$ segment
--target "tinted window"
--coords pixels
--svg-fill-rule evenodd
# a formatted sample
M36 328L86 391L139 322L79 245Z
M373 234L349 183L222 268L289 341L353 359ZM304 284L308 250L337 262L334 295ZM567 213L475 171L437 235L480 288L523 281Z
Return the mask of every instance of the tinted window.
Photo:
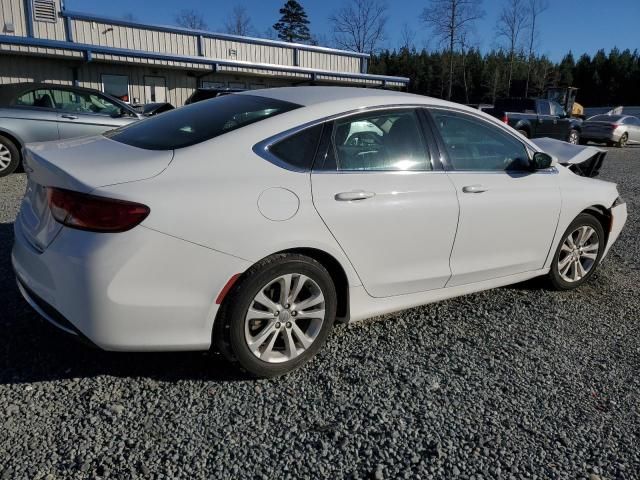
M640 125L640 120L639 120L635 117L628 117L624 120L624 124L631 125Z
M551 107L551 115L558 116L564 116L565 112L562 106L557 103L552 101L551 103L550 101Z
M114 140L144 149L155 150L166 150L182 148L205 141L267 118L298 108L299 105L268 98L246 95L228 95L179 108L110 132L105 135Z
M502 130L498 127L466 115L436 109L432 114L443 139L449 161L454 170L527 170L529 166L528 154L524 145L512 136Z
M427 156L427 151L422 139L421 129L416 112L412 110L408 111L395 111L377 112L336 121L334 125L333 138L338 170L430 170L431 166Z
M541 115L551 115L551 111L550 106L548 101L539 101L538 104L539 111L537 112Z
M52 93L50 89L39 89L35 90L32 90L19 96L16 100L15 105L19 106L23 106L45 108L55 108L55 105Z
M298 169L305 170L310 170L315 156L322 129L322 125L317 125L297 133L273 145L269 148L270 152L286 163Z
M53 98L57 109L69 112L80 113L99 114L109 116L120 115L122 111L121 107L110 101L105 97L99 96L95 94L84 92L79 92L71 90L52 89Z

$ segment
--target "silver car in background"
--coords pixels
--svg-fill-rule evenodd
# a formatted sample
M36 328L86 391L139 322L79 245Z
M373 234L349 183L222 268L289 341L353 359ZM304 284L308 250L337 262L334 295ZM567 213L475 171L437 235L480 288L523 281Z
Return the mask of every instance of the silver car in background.
M21 154L23 146L28 143L48 141L99 134L144 118L127 104L96 90L70 86L33 83L19 83L15 84L0 85L0 177L7 175L16 170L22 161Z
M605 114L592 117L585 121L582 126L581 142L585 143L591 141L601 143L605 143L610 146L614 145L623 149L628 144L640 144L640 119L634 116L626 115L611 115Z

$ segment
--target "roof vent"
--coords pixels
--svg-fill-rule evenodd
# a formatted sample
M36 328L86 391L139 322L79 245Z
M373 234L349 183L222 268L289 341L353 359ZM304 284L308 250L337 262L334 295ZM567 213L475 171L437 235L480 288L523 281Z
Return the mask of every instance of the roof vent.
M35 21L41 21L45 22L56 23L57 19L56 4L55 0L33 0L33 15Z

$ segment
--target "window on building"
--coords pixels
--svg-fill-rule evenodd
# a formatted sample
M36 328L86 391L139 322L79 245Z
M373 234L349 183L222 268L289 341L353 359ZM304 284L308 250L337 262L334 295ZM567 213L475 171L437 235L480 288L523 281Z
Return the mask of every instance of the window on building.
M104 92L116 98L125 102L130 102L129 93L129 85L128 76L124 75L102 74L103 93Z
M225 82L215 81L202 81L201 84L201 88L216 89L222 89L226 88L226 84Z

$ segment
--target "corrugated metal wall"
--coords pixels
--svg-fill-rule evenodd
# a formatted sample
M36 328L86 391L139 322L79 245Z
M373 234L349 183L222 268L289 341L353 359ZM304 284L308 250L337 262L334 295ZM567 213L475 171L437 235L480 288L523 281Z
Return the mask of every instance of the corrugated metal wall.
M0 0L0 33L12 35L23 36L27 36L26 21L26 15L24 9L24 1L8 0ZM15 31L15 34L4 32L5 22L13 23Z
M73 37L76 42L104 46L127 49L179 55L197 56L197 37L192 35L184 35L175 33L154 31L150 29L142 29L104 23L100 23L74 19L72 23Z
M73 78L72 69L70 68L71 62L25 56L11 55L0 55L0 83L35 82L42 82L69 85L73 83Z
M34 36L38 38L63 41L66 40L66 34L64 20L58 15L56 15L56 22L38 21L34 18L33 26ZM61 10L60 0L55 0L56 12L60 12Z

